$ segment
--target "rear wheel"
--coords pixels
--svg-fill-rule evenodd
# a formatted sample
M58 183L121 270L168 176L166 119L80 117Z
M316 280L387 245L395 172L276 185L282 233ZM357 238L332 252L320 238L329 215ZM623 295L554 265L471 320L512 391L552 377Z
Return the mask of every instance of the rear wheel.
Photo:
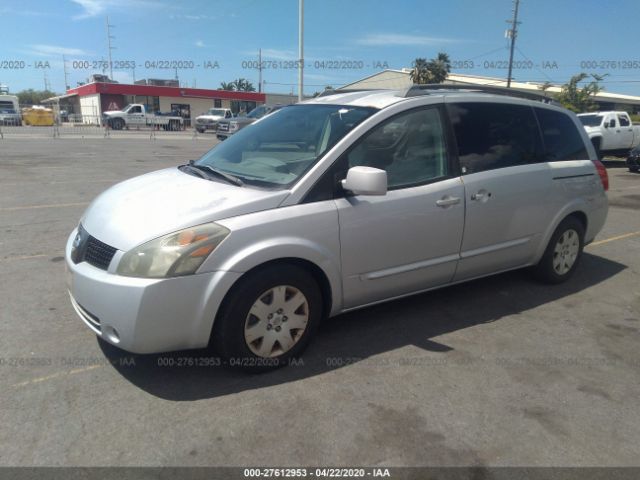
M582 253L584 245L584 235L585 233L583 224L576 217L568 217L562 221L553 234L542 258L538 264L533 268L534 275L540 280L547 283L561 283L569 279L575 271Z
M241 279L228 295L214 324L211 342L215 350L226 359L229 365L256 372L265 371L286 365L290 359L300 355L314 335L322 315L322 300L319 287L313 277L303 269L293 265L282 264L269 266L251 273L245 278Z

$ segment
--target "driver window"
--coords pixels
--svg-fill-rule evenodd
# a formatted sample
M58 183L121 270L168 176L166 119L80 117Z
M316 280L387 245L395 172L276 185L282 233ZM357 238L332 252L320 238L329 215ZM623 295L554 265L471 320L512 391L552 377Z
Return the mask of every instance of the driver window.
M133 106L130 113L141 113L141 107L139 106L135 106L134 108Z
M448 172L446 145L444 139L444 130L440 112L437 108L427 108L397 115L376 127L360 141L348 154L349 167L366 166L387 170L389 189L407 187L427 182L433 179L446 176Z

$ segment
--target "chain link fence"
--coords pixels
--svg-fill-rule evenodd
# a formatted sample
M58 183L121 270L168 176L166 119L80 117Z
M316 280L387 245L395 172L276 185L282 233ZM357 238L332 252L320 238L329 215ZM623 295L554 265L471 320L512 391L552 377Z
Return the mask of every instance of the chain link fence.
M176 117L167 115L156 115L138 119L110 119L104 116L69 113L55 109L35 109L27 107L22 109L21 118L13 118L0 121L0 139L11 138L126 138L138 136L147 136L151 139L169 137L190 137L194 139L201 137L215 137L215 131L208 130L207 133L201 133L193 126L186 126L192 123Z

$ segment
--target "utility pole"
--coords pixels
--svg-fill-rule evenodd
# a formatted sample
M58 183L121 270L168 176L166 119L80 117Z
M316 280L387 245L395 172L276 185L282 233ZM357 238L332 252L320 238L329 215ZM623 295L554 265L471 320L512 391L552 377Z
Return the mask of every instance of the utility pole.
M65 55L62 55L63 61L64 78L65 86L65 92L70 89L70 86L68 80L68 73Z
M304 41L304 0L299 0L299 54L298 77L298 101L303 101L303 82L304 60L304 51L303 47Z
M50 86L46 70L44 70L44 90L46 91L50 91Z
M262 65L261 48L259 49L258 58L258 67L259 73L258 92L262 94Z
M106 20L106 28L107 34L108 52L109 66L110 74L110 80L113 80L112 56L112 50L116 48L111 46L111 39L115 39L115 37L111 35L110 30L110 29L114 27L113 25L110 25L109 20L107 15Z
M507 20L507 23L511 23L511 28L506 31L506 37L511 39L510 48L510 54L509 63L507 84L507 88L510 88L511 84L512 76L512 70L514 51L515 47L515 43L517 36L517 30L518 26L521 22L517 21L518 16L518 12L520 0L514 0L514 4L513 17L511 20Z

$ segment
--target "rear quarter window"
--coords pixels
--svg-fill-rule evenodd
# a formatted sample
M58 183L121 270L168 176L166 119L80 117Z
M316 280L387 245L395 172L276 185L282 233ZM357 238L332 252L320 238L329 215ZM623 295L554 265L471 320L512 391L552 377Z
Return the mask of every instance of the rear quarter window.
M535 112L539 122L542 133L544 149L544 156L546 161L558 161L588 159L588 153L581 135L572 119L565 113L543 108L534 108Z

